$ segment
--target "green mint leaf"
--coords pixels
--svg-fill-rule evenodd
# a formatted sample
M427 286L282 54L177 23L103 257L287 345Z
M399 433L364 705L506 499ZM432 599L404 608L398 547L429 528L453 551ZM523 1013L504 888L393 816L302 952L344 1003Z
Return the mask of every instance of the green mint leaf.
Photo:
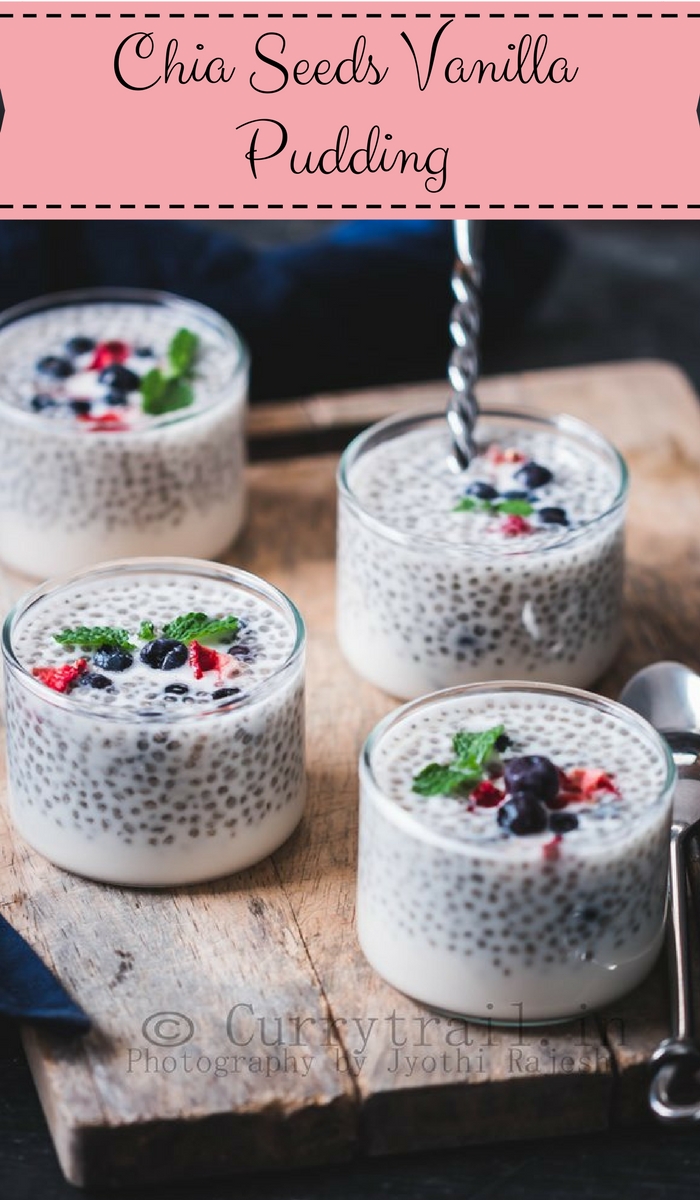
M453 750L457 759L453 765L456 769L474 770L483 772L483 768L493 753L496 743L504 732L504 726L501 724L484 731L474 733L463 731L457 733L453 739Z
M139 386L142 398L142 407L144 412L157 415L161 411L159 407L167 385L167 380L159 368L151 368L141 379Z
M526 501L522 500L504 500L496 502L495 506L499 514L513 515L517 515L525 517L531 515L534 510L533 505Z
M492 503L488 501L476 499L471 497L462 497L458 503L453 508L452 512L482 512L491 513L495 511Z
M194 402L194 394L192 388L187 382L182 379L173 379L169 381L163 400L164 405L163 412L169 412L188 407Z
M175 334L168 347L168 357L174 376L181 376L186 375L190 372L194 362L199 342L198 336L185 328L181 328Z
M472 772L466 772L453 767L436 763L431 763L420 771L414 778L412 788L415 793L425 796L448 795L462 789L470 789L480 781L480 774Z
M156 628L153 622L144 619L139 626L138 635L139 639L146 641L153 641L157 636Z
M485 767L494 752L497 741L504 733L504 726L500 724L484 731L476 732L460 731L453 736L452 746L455 758L450 764L430 763L413 778L412 791L424 796L449 795L459 792L469 792L485 778Z
M59 644L67 646L77 646L83 650L97 649L103 646L114 647L124 651L130 651L135 648L130 641L130 634L126 629L111 627L90 627L81 626L73 628L66 628L60 633L52 635Z
M140 385L142 394L142 410L150 415L163 415L169 412L188 407L193 403L194 397L191 386L183 380L178 378L167 379L156 368L143 377ZM146 385L146 381L156 373L163 385L154 380L151 384Z
M224 639L233 639L239 628L239 619L232 615L220 619L210 618L204 613L191 612L178 617L164 626L163 631L163 636L185 642L190 642L196 640L203 642Z
M142 409L147 414L157 416L188 407L193 403L194 395L188 380L195 360L199 341L198 336L185 328L180 328L173 337L168 347L169 372L165 373L158 368L152 368L141 380L139 386L142 398Z

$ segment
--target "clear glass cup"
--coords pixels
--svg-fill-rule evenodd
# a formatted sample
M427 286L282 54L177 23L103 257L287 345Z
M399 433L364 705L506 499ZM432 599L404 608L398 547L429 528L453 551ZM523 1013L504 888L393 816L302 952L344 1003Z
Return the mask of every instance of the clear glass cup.
M627 469L619 453L595 430L573 418L486 408L480 416L476 435L496 439L510 432L554 432L573 452L582 451L609 473L614 500L595 519L579 527L562 527L549 542L529 548L522 537L494 544L484 540L460 541L397 528L369 512L353 491L353 472L381 445L409 434L445 430L445 472L449 472L449 437L443 413L400 415L371 426L348 446L338 467L338 582L337 625L340 649L357 673L397 698L411 698L450 686L493 679L523 679L587 687L604 673L618 651L621 633ZM380 480L376 486L394 487L393 479Z
M134 559L112 563L44 584L24 597L4 621L3 636L10 812L19 833L35 849L60 867L99 881L144 886L178 885L218 877L241 869L267 856L286 840L301 819L305 800L304 712L305 632L302 618L290 600L273 586L242 570L189 559ZM89 596L91 588L157 577L170 581L211 581L231 588L230 612L236 613L236 597L258 598L282 618L289 630L292 649L284 663L238 698L192 706L154 702L140 712L114 705L103 709L81 703L80 693L60 694L34 678L15 652L16 638L29 617L33 618L59 597Z
M380 722L366 741L360 760L360 810L357 923L360 944L371 965L396 989L431 1007L475 1020L522 1024L568 1019L613 1002L642 981L658 955L664 936L671 813L676 772L668 745L641 717L613 701L573 689L511 682L451 689L405 704ZM494 808L482 809L476 821L464 802L406 795L399 783L400 757L425 746L425 762L441 755L432 738L451 734L476 713L486 728L500 722L519 731L530 722L537 753L570 730L573 758L595 759L595 753L635 764L628 778L628 793L635 789L635 802L610 801L607 810L553 844L551 831L528 836L504 835Z
M219 557L238 534L245 516L245 426L249 364L248 353L239 336L221 316L201 304L156 291L104 287L49 295L5 311L0 317L0 559L10 569L35 579L121 557L148 554L196 555L205 559ZM134 338L149 339L149 324L168 328L166 342L183 326L206 340L208 366L196 383L198 394L194 407L172 411L126 431L87 429L18 407L7 398L31 383L31 367L47 350L45 339L89 332L98 339L102 318L123 323Z

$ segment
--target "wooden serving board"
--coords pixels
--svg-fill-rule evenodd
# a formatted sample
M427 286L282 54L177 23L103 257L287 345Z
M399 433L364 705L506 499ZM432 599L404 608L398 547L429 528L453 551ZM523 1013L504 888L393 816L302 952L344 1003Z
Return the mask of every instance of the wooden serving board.
M51 965L96 1023L88 1038L69 1040L27 1027L25 1043L63 1171L76 1184L105 1187L159 1181L475 1142L598 1130L646 1119L646 1064L651 1049L667 1032L664 963L636 993L610 1011L577 1023L526 1031L490 1029L437 1017L394 991L372 972L358 948L353 928L358 753L366 733L396 703L353 675L340 656L334 638L334 456L255 464L250 470L251 520L231 560L273 581L294 599L307 620L309 806L301 828L277 854L254 869L212 884L165 891L120 889L92 884L52 867L17 839L0 814L3 912ZM653 659L674 657L700 669L700 414L692 390L679 372L664 364L646 363L533 374L485 381L481 400L574 413L596 425L624 451L632 471L626 635L623 653L603 689L613 696L630 673ZM400 408L444 405L444 384L333 398L257 411L251 423L258 447L279 434L363 424Z

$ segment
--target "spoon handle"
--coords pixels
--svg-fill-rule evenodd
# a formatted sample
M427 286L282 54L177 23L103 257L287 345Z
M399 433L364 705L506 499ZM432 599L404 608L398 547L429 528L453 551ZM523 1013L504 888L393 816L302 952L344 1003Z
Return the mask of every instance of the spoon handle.
M687 894L687 880L685 854L686 825L674 822L671 832L669 877L671 930L670 949L671 996L672 1004L671 1036L682 1041L692 1037L691 981L689 959Z
M460 470L466 468L475 453L474 429L478 416L478 404L475 393L475 386L479 372L479 338L481 323L481 255L484 229L481 222L469 220L457 220L454 224L457 255L452 278L452 287L456 302L450 315L450 332L454 347L449 361L448 375L452 390L447 409L447 419L452 437L454 457Z
M654 1114L663 1123L686 1124L700 1120L700 1087L695 1080L700 1067L700 1051L692 1039L691 977L689 960L685 844L688 825L675 821L671 829L669 883L670 918L669 957L671 996L671 1036L660 1044L652 1057L653 1076L648 1099ZM693 1100L688 1099L688 1086L694 1091Z

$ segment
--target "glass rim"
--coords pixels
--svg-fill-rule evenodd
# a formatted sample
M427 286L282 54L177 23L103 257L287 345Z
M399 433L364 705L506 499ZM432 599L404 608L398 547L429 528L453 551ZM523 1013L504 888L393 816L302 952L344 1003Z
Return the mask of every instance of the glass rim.
M246 343L238 331L217 311L202 303L170 292L156 289L102 286L91 288L81 288L49 293L14 305L0 312L0 333L15 323L44 311L76 304L105 304L109 303L142 304L157 307L188 310L217 331L235 355L230 373L217 388L214 398L200 407L176 411L156 418L145 427L117 431L90 429L91 439L109 437L110 442L117 442L121 439L143 438L166 427L193 421L224 405L229 396L229 389L248 374L250 363L250 354ZM74 423L65 426L38 413L29 412L7 402L0 393L0 410L5 418L9 417L36 430L39 426L56 438L75 437L76 429Z
M585 439L590 445L608 455L618 472L617 492L612 503L592 519L574 528L562 529L561 534L544 545L529 547L515 546L488 546L482 542L470 541L457 542L426 534L400 530L370 512L356 496L349 482L349 471L366 450L367 444L378 434L393 430L405 432L426 423L446 422L444 410L422 410L394 414L369 426L351 441L341 455L336 474L338 494L367 526L388 540L404 546L438 549L445 554L462 556L467 553L487 558L523 556L545 554L576 542L620 510L626 503L629 487L629 472L624 457L609 440L586 422L566 414L548 414L534 408L516 410L510 406L493 405L479 409L479 419L490 418L529 422L533 425L545 425L573 438Z
M475 840L463 842L432 829L413 814L400 807L379 785L373 770L373 754L384 736L410 714L452 698L482 694L495 696L501 692L560 696L603 712L632 726L657 748L666 768L664 781L653 804L646 810L647 814L655 812L667 801L671 804L677 780L677 771L670 746L659 732L634 710L616 701L589 691L566 686L513 680L462 685L430 693L395 708L377 723L364 742L359 759L360 784L366 788L373 804L380 809L383 815L407 835L453 854L503 862L497 843ZM540 843L532 839L533 844L540 855ZM619 841L625 832L620 830L620 838L610 840Z
M252 707L274 692L280 682L290 675L304 654L306 639L306 627L300 612L292 600L276 586L244 569L199 559L171 557L156 558L134 557L114 560L45 581L21 597L6 616L2 629L2 652L5 668L24 687L42 701L62 710L98 721L113 721L123 725L156 724L175 725L179 722L214 718ZM179 712L137 713L122 709L103 711L82 705L69 695L53 691L36 679L16 655L12 640L16 627L31 608L65 588L92 577L100 579L118 576L120 571L149 574L184 574L223 580L244 587L250 592L276 606L288 617L295 634L293 647L284 662L249 691L227 703L217 702L215 707L205 707Z

